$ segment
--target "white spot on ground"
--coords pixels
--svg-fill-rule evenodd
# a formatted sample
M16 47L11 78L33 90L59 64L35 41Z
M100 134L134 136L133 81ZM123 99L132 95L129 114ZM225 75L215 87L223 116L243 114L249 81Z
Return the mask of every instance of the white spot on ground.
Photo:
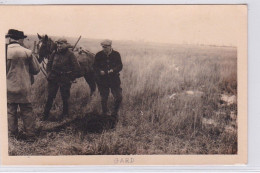
M201 96L203 93L204 92L198 91L194 91L188 90L190 91L186 91L186 94L191 95Z
M199 91L195 91L189 90L190 91L185 91L181 93L174 93L168 96L168 98L173 100L174 99L177 97L185 96L186 95L192 96L195 97L193 96L197 97L198 96L199 97L203 95L203 92Z
M225 127L225 132L230 133L236 133L236 130L233 126L229 125Z
M176 93L174 93L168 97L171 99L174 99L176 95Z
M232 120L236 120L237 118L237 116L234 111L231 111L230 116Z
M202 118L202 124L207 125L211 125L216 127L218 125L216 121L212 119Z
M186 94L191 95L195 94L194 93L193 91L186 91Z
M228 95L222 94L221 96L221 100L227 103L227 105L229 105L233 104L237 102L237 99L235 95L230 96Z

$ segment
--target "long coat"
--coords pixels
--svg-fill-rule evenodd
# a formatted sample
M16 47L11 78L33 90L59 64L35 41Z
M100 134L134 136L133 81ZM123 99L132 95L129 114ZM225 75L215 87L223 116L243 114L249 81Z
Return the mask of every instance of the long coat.
M6 70L7 88L7 102L10 103L28 103L30 102L29 98L31 87L31 78L30 74L36 75L40 70L40 66L38 62L33 55L31 50L27 49L23 47L18 43L17 42L13 42L8 45L7 54L7 66Z

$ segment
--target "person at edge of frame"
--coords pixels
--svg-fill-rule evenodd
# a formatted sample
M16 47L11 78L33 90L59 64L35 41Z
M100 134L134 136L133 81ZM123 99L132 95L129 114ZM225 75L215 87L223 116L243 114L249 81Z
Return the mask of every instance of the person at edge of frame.
M24 139L28 141L34 141L36 133L35 122L35 118L29 96L31 88L31 76L29 75L34 75L38 74L40 70L40 66L35 56L33 55L31 50L25 48L20 44L23 44L23 40L27 37L23 32L15 29L9 29L7 35L5 36L8 40L9 44L7 45L6 62L6 69L7 91L7 99L8 121L8 129L9 137L19 138L21 136L18 130L18 108L19 106L21 116L23 123L25 134Z
M61 120L64 118L69 116L69 105L68 101L70 96L70 90L72 82L79 76L80 76L80 67L78 62L75 56L71 50L69 50L70 45L65 38L61 38L56 41L57 45L57 50L52 53L49 60L48 59L47 67L46 72L47 70L48 90L48 97L45 106L42 120L45 121L49 119L49 116L52 105L57 93L58 89L60 89L60 91L63 103L63 109L62 113L59 117L58 119Z
M114 103L112 112L111 116L114 116L117 120L118 118L118 113L122 99L122 89L120 86L121 82L120 80L120 76L119 72L122 70L123 66L119 52L115 51L112 47L112 41L107 39L101 42L101 44L103 50L98 52L95 57L94 65L94 69L95 71L97 84L101 98L101 102L102 110L103 115L108 115L107 100L108 102L109 91L110 89L114 99Z
M18 42L21 46L27 49L29 49L29 47L24 44L24 40L26 38L28 37L26 35L24 39L21 39L19 39ZM35 80L34 77L34 75L32 74L30 74L31 84L33 84ZM24 32L22 30L20 33L21 38L22 37L24 36ZM34 52L33 53L32 51L33 55L35 55Z

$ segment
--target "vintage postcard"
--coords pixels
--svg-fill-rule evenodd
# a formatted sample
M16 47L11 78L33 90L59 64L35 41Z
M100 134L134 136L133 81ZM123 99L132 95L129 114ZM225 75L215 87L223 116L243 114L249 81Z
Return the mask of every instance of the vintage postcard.
M247 5L30 5L1 5L0 9L1 15L0 41L1 105L0 113L1 123L1 164L6 165L227 165L247 163Z

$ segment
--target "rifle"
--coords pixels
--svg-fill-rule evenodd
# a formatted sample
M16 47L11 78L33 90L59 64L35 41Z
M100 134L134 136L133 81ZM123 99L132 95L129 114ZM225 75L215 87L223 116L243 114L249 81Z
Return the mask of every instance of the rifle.
M7 56L8 44L5 44L5 51L6 63L7 61Z
M76 47L76 46L81 38L81 35L76 42L72 49L72 52ZM75 80L73 81L70 82L72 83L77 83Z
M81 50L87 54L92 54L90 55L95 56L95 54L87 50L83 49Z
M72 49L72 51L73 51L81 38L81 36L80 36Z

